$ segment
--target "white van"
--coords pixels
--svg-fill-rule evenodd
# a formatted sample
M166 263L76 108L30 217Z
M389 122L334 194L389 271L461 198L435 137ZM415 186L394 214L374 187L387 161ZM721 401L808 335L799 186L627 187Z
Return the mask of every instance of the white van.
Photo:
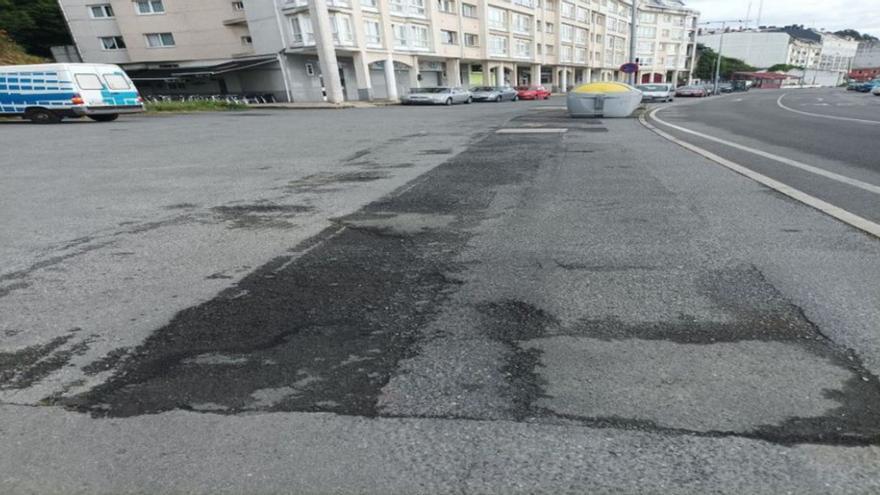
M99 122L115 121L119 114L144 112L143 102L132 82L119 66L104 64L43 64L36 65L0 66L0 116L21 116L35 123L58 123L63 117L77 118L85 116Z

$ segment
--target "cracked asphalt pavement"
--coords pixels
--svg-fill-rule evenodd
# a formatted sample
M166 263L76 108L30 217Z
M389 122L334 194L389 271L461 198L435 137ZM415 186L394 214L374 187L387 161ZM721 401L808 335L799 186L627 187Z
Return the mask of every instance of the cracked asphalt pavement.
M98 139L101 130L146 128L176 135L189 126L189 145L143 146L128 164L123 151L96 165L77 155L60 164L64 151L13 145L15 160L4 158L2 275L0 281L0 493L402 493L880 493L880 292L880 241L676 146L633 120L570 120L553 100L546 103L253 114L251 118L216 115L124 119L110 126L74 124L49 129L3 124L0 139L50 132L66 139ZM495 134L510 128L568 128L564 134ZM70 185L54 206L49 199L65 181ZM109 173L99 185L90 178Z

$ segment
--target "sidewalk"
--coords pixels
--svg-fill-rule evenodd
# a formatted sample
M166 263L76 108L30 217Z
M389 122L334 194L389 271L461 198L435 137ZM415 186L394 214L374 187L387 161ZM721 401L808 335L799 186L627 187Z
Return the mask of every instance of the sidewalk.
M398 105L400 102L387 100L375 100L370 102L358 101L348 101L341 103L317 102L284 102L260 104L251 104L248 108L259 109L299 110L325 109L330 110L358 108L374 108L386 106Z

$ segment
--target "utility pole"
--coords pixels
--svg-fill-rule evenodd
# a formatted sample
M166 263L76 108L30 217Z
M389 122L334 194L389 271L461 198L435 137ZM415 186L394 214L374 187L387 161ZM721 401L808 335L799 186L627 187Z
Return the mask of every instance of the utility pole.
M719 94L721 64L723 49L724 36L726 29L726 25L729 23L743 23L743 20L725 20L723 21L711 21L700 23L702 25L721 24L721 32L719 42L719 48L718 50L714 77L713 94Z
M637 30L638 8L638 0L632 0L630 43L630 63L637 63L637 59L636 55L637 51ZM631 85L637 85L638 70L631 74L630 81Z

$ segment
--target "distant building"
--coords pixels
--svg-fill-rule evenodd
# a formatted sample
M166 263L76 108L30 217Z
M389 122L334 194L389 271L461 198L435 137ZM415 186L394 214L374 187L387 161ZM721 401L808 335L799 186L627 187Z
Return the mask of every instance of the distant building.
M865 81L880 77L880 41L869 41L860 43L852 65L851 78Z
M766 69L775 65L791 65L799 68L804 83L835 87L843 82L855 58L858 43L850 39L797 26L789 26L782 28L770 28L758 30L723 32L723 56L737 58L754 67ZM696 40L717 52L721 44L722 32L700 34Z
M638 79L642 83L671 83L677 86L681 83L691 83L696 53L696 26L699 15L697 11L687 8L681 0L648 0L641 2L638 22L636 55L639 60L640 69Z

